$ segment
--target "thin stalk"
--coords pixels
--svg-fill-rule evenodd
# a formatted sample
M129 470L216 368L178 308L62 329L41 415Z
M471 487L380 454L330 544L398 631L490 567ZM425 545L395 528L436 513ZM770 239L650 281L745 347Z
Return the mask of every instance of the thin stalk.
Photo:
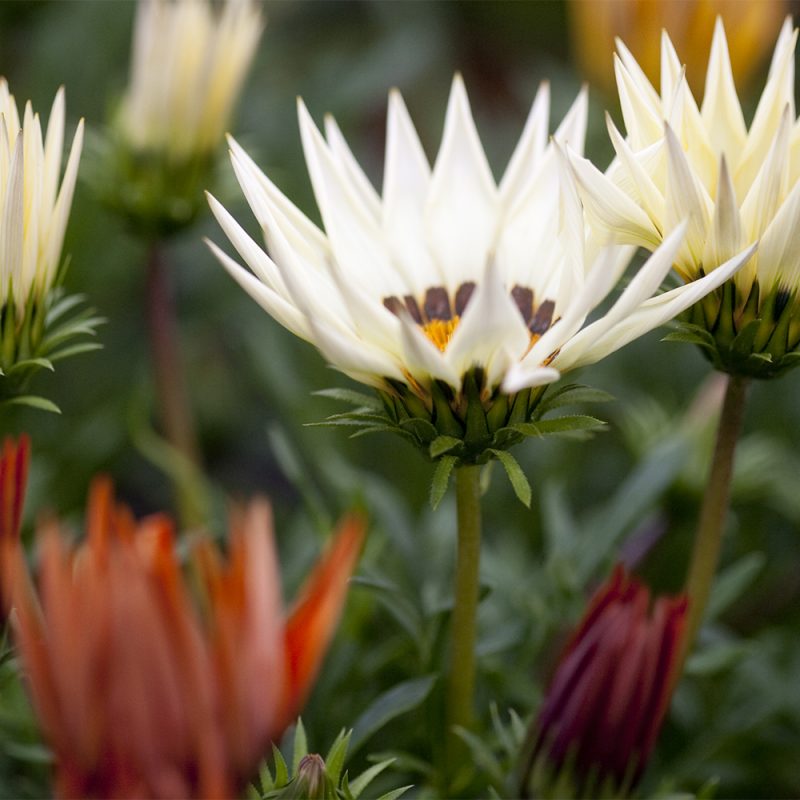
M200 522L200 507L192 489L192 478L200 468L200 458L179 349L177 316L162 248L159 242L150 244L147 261L146 303L150 345L158 407L163 435L179 456L185 466L171 473L179 514L184 525L193 525Z
M460 741L452 734L453 726L468 727L472 724L474 709L476 625L479 590L480 541L481 535L480 492L480 466L460 466L455 472L458 538L451 636L450 660L447 691L447 735L448 771L452 773L455 766L454 759L460 748Z
M749 382L745 377L728 374L726 388L717 433L716 443L708 480L702 503L698 526L691 555L685 588L689 599L687 625L679 665L682 666L691 649L702 623L719 561L726 518L728 511L736 445L741 431ZM676 680L682 670L676 669Z

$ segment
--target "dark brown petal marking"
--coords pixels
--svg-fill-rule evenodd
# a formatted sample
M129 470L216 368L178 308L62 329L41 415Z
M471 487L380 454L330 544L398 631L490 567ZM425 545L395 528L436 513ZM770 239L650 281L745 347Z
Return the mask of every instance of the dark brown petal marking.
M405 305L413 320L419 325L423 324L422 316L416 299L410 295L406 295L404 298Z
M471 281L460 284L455 296L455 312L457 316L462 316L475 288L475 283Z
M383 299L383 304L391 313L395 315L399 315L400 311L404 307L402 302L395 296L391 296Z
M511 291L511 296L518 308L525 322L526 326L530 325L533 311L533 291L529 288L515 285Z
M550 300L546 300L540 305L528 326L532 334L543 335L551 325L554 311L554 302Z
M449 299L446 290L442 287L435 287L427 290L424 302L424 311L426 316L429 321L436 320L449 321L452 317L452 312Z

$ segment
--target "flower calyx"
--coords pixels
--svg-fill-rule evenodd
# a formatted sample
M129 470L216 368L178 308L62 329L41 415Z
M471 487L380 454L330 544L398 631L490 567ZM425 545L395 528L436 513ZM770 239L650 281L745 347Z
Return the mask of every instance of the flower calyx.
M508 450L528 437L558 435L580 440L605 427L604 422L592 416L581 414L546 417L549 413L562 407L589 402L604 402L613 398L606 393L586 386L571 384L556 388L536 387L508 395L485 386L483 370L475 368L464 375L461 391L457 393L442 381L432 381L428 390L413 391L404 383L389 381L376 397L349 390L329 389L317 393L355 406L352 410L330 416L318 425L357 427L352 437L388 431L398 434L415 446L436 464L431 491L431 502L434 508L445 494L453 468L464 465L483 465L495 459L501 462L519 499L526 505L530 504L530 487L518 463Z
M664 341L682 341L697 344L716 369L731 374L760 379L771 379L782 375L800 363L800 300L796 291L777 287L765 292L755 281L746 298L733 282L728 282L687 311L675 330L665 337Z

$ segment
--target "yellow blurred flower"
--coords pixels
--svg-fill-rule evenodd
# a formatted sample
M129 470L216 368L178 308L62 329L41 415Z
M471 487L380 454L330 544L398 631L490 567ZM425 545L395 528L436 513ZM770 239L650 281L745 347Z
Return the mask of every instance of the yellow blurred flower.
M613 51L615 37L622 38L628 44L647 77L654 83L658 79L660 60L660 32L664 28L685 60L688 82L694 91L700 91L705 74L705 60L717 16L721 16L729 33L733 72L739 86L745 86L763 63L773 44L775 31L788 11L788 3L783 0L771 0L767 2L746 2L742 0L588 0L572 0L567 4L574 52L583 73L589 81L613 95L615 91L614 69L609 53Z

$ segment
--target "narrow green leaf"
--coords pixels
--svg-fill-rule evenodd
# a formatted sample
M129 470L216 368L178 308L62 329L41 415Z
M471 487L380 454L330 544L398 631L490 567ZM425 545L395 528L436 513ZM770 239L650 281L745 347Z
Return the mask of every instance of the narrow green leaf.
M275 773L273 787L278 789L286 786L289 780L289 773L287 764L280 750L274 743L272 747L273 758L275 766Z
M430 502L431 506L435 511L445 494L447 490L451 473L457 461L456 457L445 455L440 458L436 466L432 479L430 491Z
M103 345L99 342L92 341L88 341L64 347L54 352L48 353L48 357L51 362L55 362L77 355L87 352L103 349Z
M314 395L328 398L349 404L355 406L362 406L371 410L380 412L383 408L382 404L379 398L368 394L344 388L329 388L313 392Z
M327 774L335 786L338 785L339 781L346 757L352 731L342 729L336 738L327 755L324 760Z
M439 435L430 444L429 449L430 457L434 459L441 455L450 451L463 443L460 439L454 437L443 435Z
M762 570L766 562L766 556L760 552L751 552L723 571L714 581L705 617L706 621L717 618L742 596L745 591Z
M307 738L302 719L298 718L296 725L293 744L292 775L293 777L297 775L298 769L300 762L308 753Z
M513 426L514 429L527 436L534 436L541 437L549 435L560 435L564 436L579 435L604 429L608 424L594 417L586 415L569 415L553 418L540 420L528 423L519 423Z
M351 757L364 744L369 737L399 715L406 713L416 708L427 698L437 679L437 675L433 674L400 683L380 695L359 717L354 725L350 742L350 749Z
M387 759L376 764L366 770L349 784L350 790L354 799L357 800L370 783L383 771L394 762L394 759Z
M390 791L380 796L377 800L396 800L404 794L414 786L412 785L407 785Z
M49 359L40 357L22 360L15 363L7 370L6 374L10 377L17 373L33 368L44 368L53 371L54 369L53 365Z
M0 404L17 405L27 406L52 413L61 414L60 408L53 402L43 397L30 395L23 395L14 397L4 400Z
M500 462L504 468L517 497L526 507L530 508L532 495L530 484L516 459L509 452L501 450L489 450Z
M536 409L538 416L542 416L546 413L560 407L584 403L601 403L613 401L614 397L605 391L588 386L577 384L571 384L545 396Z
M259 768L258 779L263 793L268 792L275 788L275 782L272 773L266 760L264 760Z
M492 782L502 784L504 780L504 772L497 758L485 742L473 733L460 726L455 726L452 731L466 743L475 763L487 774Z
M247 788L247 800L262 800L262 796L260 792L256 788L253 784L249 784Z

